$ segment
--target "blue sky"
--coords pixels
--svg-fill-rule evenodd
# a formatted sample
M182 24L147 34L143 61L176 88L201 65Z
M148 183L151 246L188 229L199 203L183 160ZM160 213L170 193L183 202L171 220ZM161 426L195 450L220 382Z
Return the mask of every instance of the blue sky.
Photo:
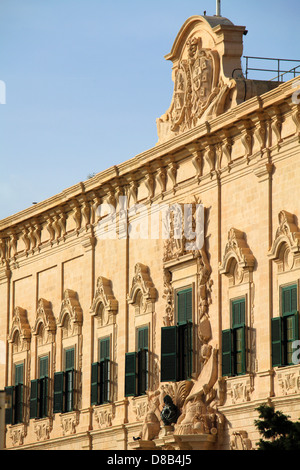
M90 173L97 173L115 164L125 161L154 146L157 142L156 119L168 109L172 97L171 64L163 58L170 50L180 28L188 17L207 11L208 16L215 14L215 0L142 0L0 0L0 80L6 83L6 105L0 104L0 220L28 207L35 201L39 202L87 178ZM300 59L299 36L300 0L268 0L260 1L222 0L222 14L238 25L245 25L250 33L244 38L244 55Z

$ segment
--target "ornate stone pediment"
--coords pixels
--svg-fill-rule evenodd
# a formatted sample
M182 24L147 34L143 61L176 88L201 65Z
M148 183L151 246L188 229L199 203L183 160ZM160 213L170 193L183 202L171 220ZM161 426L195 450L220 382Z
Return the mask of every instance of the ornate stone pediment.
M255 259L250 249L247 244L244 233L232 227L228 234L228 241L225 248L222 263L219 268L220 273L228 276L234 284L240 283L246 280L245 274L253 271Z
M63 326L64 322L66 316L69 315L69 319L72 325L82 325L83 317L83 313L79 302L77 297L77 293L72 290L68 289L64 293L63 299L61 304L61 308L59 318L59 326Z
M172 78L174 82L174 91L172 101L169 109L161 118L157 119L157 126L159 138L159 144L163 142L225 112L243 100L239 95L239 84L233 77L233 70L242 76L241 57L243 50L242 34L246 31L244 27L236 26L225 17L193 16L187 20L180 30L170 53L165 58L173 62L173 71Z
M38 307L36 315L36 319L35 324L32 330L34 335L38 335L39 333L39 328L41 324L42 324L45 329L48 333L55 333L56 329L56 323L55 318L53 314L52 307L50 302L44 299L40 299L38 303Z
M139 293L141 294L141 301L143 314L144 313L148 312L148 307L151 307L150 311L152 311L152 304L156 301L157 297L157 292L151 279L149 272L149 268L141 263L137 263L135 267L135 274L132 281L132 286L127 298L128 304L135 304Z
M273 243L268 256L278 264L279 270L284 270L291 269L296 261L298 267L300 264L300 232L295 222L295 216L283 209L278 216L279 223Z
M12 323L8 340L10 343L14 343L15 334L18 332L21 345L21 350L26 349L26 345L30 342L31 338L31 331L27 316L27 311L20 307L15 307L13 315Z
M101 276L97 279L97 287L93 302L90 311L91 314L95 316L100 314L100 318L99 318L101 326L103 326L114 322L116 314L118 310L118 302L115 298L112 290L111 281Z

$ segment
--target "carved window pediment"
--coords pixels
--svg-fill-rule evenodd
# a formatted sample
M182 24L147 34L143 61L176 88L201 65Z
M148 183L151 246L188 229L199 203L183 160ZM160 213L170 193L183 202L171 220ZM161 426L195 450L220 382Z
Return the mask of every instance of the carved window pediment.
M31 339L31 331L27 316L27 311L20 307L15 307L13 315L12 323L8 339L9 342L12 343L15 341L16 335L18 336L18 341L20 342L20 346L22 350L27 349L29 343Z
M64 293L63 299L61 304L61 308L59 318L59 326L63 328L65 321L67 318L71 325L75 326L76 325L81 326L83 321L83 313L80 304L78 300L77 293L67 288Z
M149 268L141 263L137 263L135 267L135 274L132 281L132 286L130 292L127 297L128 304L135 305L138 303L140 307L141 305L140 313L144 313L148 312L148 307L153 305L157 298L157 292L151 279L149 272Z
M276 231L275 238L268 256L277 263L280 271L284 271L292 268L296 260L296 265L300 266L300 232L295 222L295 216L287 211L283 210L278 214L279 225Z
M246 241L244 233L232 227L228 234L228 241L225 248L222 262L219 268L220 273L224 274L230 278L233 284L237 284L246 280L245 274L252 272L255 264L255 259Z
M52 307L50 302L44 299L40 299L38 303L38 307L36 315L36 319L35 324L32 330L34 335L37 336L39 333L39 331L42 324L46 332L54 334L56 330L56 323L55 318L53 314Z
M111 281L101 276L97 279L97 287L93 302L91 307L90 312L93 316L99 316L100 324L102 326L116 322L115 321L115 316L118 310L118 302L115 297L112 290L112 285Z

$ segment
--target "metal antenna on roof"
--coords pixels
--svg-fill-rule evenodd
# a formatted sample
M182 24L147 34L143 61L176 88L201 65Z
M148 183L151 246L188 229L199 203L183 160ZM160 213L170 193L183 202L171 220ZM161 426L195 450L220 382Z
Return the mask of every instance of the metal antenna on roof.
M216 16L221 16L221 0L216 0Z

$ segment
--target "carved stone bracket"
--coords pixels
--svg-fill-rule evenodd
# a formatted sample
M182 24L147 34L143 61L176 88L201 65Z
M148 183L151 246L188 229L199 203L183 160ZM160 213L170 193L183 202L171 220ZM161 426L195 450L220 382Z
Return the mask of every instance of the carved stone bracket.
M95 420L97 424L99 429L106 429L110 427L112 427L116 412L115 413L115 408L114 404L110 404L106 405L102 405L98 407L95 407L93 411L94 412Z
M299 141L300 143L300 105L298 104L294 109L292 113L292 117L296 127L296 132L298 136Z
M187 147L188 151L192 154L193 158L192 157L192 162L195 168L196 172L196 177L199 184L201 178L203 175L203 151L198 144L192 144L188 146Z
M248 164L253 151L253 125L251 121L249 120L243 120L238 126L241 136L241 141L244 147L245 151L245 156Z
M68 436L76 434L76 429L79 424L79 419L80 413L77 411L73 412L72 412L60 415L61 425L63 436Z
M36 436L38 442L43 441L49 440L50 439L50 435L53 428L53 420L49 418L48 418L43 419L34 421L34 432Z
M246 274L252 272L255 264L255 259L251 251L246 242L244 233L232 227L228 234L228 241L225 248L222 262L219 268L220 273L229 277L234 284L244 282L247 280Z
M27 435L27 426L24 424L18 424L20 425L15 425L8 428L9 430L9 436L11 440L12 444L13 447L22 446Z
M299 367L295 368L289 368L286 370L278 371L277 378L278 386L279 390L278 391L280 396L285 396L290 395L299 394L300 390L300 371Z
M167 171L168 176L172 182L173 190L174 195L176 191L177 179L177 175L178 165L174 160L169 163Z
M283 118L282 113L279 106L274 106L270 111L274 113L270 115L271 121L271 127L275 135L277 142L277 148L279 152L281 146L282 140L282 132Z
M111 281L101 276L97 279L97 287L92 305L90 311L91 315L95 316L100 314L100 325L102 326L110 324L115 323L115 316L118 310L118 302L115 298L112 290L112 286ZM99 307L103 307L102 309Z
M249 402L251 399L251 395L254 390L254 380L252 375L246 375L242 376L228 380L227 383L227 399L226 404L228 405L232 404L232 405Z
M156 178L160 186L161 190L161 197L163 197L166 190L167 182L167 173L166 168L162 167L160 167L157 173Z

